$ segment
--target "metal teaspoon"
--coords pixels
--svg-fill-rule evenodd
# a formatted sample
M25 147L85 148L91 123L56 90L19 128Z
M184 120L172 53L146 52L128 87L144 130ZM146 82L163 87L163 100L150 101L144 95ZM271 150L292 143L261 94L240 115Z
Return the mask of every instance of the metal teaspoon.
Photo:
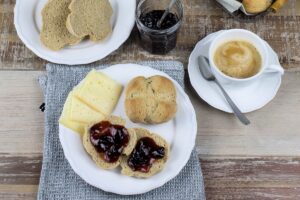
M209 64L206 57L202 56L199 56L198 59L198 63L200 71L203 77L208 81L214 81L219 87L223 93L227 101L231 107L236 117L245 125L249 125L250 123L250 122L247 118L240 110L233 101L216 78L211 71Z

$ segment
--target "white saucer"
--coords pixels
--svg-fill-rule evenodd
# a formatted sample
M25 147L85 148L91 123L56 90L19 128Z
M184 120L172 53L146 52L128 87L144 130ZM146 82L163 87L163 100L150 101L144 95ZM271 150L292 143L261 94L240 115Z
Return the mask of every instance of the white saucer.
M14 11L14 23L18 35L25 45L38 56L44 59L55 63L73 65L90 63L102 59L120 47L128 38L131 32L135 22L135 18L136 0L110 0L114 13L112 18L113 32L108 38L100 42L82 41L82 42L73 46L69 46L64 48L59 51L53 51L45 47L40 41L39 37L42 21L41 11L48 0L17 0Z
M131 195L144 193L159 187L163 185L178 175L188 161L195 144L197 132L197 124L195 111L189 98L182 88L178 83L165 73L152 68L135 64L119 64L99 71L108 75L125 87L131 79L137 76L143 76L147 77L155 75L159 75L164 76L172 80L176 88L177 96L177 112L174 118L168 122L156 125L148 125L131 122L126 115L124 107L125 95L124 89L113 114L126 119L126 127L130 128L137 127L142 127L160 135L170 144L170 154L167 162L163 170L151 177L146 179L142 179L125 176L120 174L120 168L113 170L104 170L99 168L84 149L80 136L76 133L60 124L59 127L59 136L64 152L65 156L69 162L73 170L84 180L89 184L108 192L124 195Z
M271 101L275 96L281 84L282 73L264 73L260 78L246 86L244 85L224 84L224 87L230 96L240 109L244 113L251 112L257 110L261 108ZM191 54L189 58L188 71L191 83L193 87L200 97L210 105L215 108L221 110L225 112L232 113L232 110L218 87L214 82L210 82L204 79L201 74L198 65L197 58L200 54L208 57L208 51L210 44L214 37L215 37L223 31L220 31L209 35L202 40L198 42ZM280 65L279 60L277 55L271 47L266 43L269 49L269 64Z

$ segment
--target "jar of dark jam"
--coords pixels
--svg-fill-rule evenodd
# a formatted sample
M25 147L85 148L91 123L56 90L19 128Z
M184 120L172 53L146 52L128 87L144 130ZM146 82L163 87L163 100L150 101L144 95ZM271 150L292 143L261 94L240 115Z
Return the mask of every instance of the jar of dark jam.
M166 17L159 28L157 25L157 21L160 19L164 12L164 10L170 2L170 0L141 0L138 5L136 13L136 22L139 32L139 36L141 45L144 49L153 54L166 54L174 48L175 48L177 39L177 33L180 27L182 21L183 15L183 6L180 0L176 0L176 1L169 13Z

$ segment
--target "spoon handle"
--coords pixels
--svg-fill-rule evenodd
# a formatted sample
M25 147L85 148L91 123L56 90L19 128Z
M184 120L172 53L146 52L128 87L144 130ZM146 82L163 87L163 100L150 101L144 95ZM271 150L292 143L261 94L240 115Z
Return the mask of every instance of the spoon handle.
M223 93L227 101L231 107L235 115L243 124L248 125L250 124L250 122L247 118L240 110L232 100L225 90L224 89L217 79L215 79L215 82L219 87Z
M164 12L162 17L161 18L157 23L157 27L160 27L162 23L165 18L169 13L176 1L177 0L171 0L170 4L168 6L165 10L165 12Z

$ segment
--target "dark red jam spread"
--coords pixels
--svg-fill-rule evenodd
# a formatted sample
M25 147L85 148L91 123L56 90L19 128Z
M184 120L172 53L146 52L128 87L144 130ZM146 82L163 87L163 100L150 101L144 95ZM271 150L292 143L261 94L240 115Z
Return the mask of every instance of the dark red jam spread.
M163 14L165 10L154 10L147 13L143 14L139 17L141 23L145 26L154 31L150 31L140 28L139 35L142 47L148 51L153 54L165 54L172 50L176 46L177 36L177 27L173 30L168 30L172 27L178 23L179 19L177 15L170 12L163 21L160 27L157 26L157 22L159 21Z
M157 145L154 140L148 137L144 137L140 139L139 139L133 151L130 155L128 160L128 164L131 169L135 171L148 172L150 169L154 161L158 159L162 159L164 157L165 153L165 148Z
M178 18L175 14L171 13L168 13L168 14L163 21L160 27L157 26L158 21L160 20L164 13L164 10L154 10L145 14L140 17L140 21L147 27L151 29L160 30L168 29L169 28L173 26L178 22Z
M107 162L112 163L117 161L122 153L124 148L128 145L129 139L129 135L128 130L124 127L120 125L114 125L112 124L108 121L103 121L94 125L90 128L90 140L92 144L99 153L103 153L103 159Z

